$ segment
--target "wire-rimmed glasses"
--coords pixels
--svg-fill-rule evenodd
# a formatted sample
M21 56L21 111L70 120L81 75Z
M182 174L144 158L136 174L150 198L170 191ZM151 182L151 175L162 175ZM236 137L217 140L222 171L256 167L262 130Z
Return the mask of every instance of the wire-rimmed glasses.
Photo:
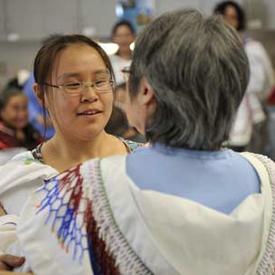
M95 89L97 93L107 93L112 92L114 82L109 71L107 69L106 72L98 74L98 75L94 81L88 82L84 82L74 81L58 85L57 84L45 83L42 84L50 87L57 88L63 90L66 94L73 95L79 95L87 88L91 88Z

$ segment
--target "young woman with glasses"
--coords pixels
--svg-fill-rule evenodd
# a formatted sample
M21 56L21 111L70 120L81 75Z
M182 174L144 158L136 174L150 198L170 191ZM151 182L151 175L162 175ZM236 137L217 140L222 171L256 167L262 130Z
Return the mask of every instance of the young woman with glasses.
M43 181L88 159L120 154L128 154L137 144L125 141L106 133L104 129L111 115L113 102L113 86L114 80L113 71L108 57L98 44L86 37L79 35L66 35L52 38L38 51L34 63L34 75L35 79L34 90L42 105L49 114L55 129L55 135L49 140L41 144L32 151L25 152L18 155L10 162L0 168L0 183L1 187L0 200L8 214L19 214L22 206L31 192L41 185ZM4 224L10 222L9 216L6 216ZM16 222L13 217L12 222Z

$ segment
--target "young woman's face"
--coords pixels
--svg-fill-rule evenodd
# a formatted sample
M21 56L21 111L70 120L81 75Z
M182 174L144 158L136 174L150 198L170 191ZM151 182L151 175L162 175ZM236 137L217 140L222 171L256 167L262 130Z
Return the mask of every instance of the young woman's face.
M224 20L230 25L234 28L237 29L238 29L239 24L237 11L236 10L233 6L229 5L225 10L225 12L223 16Z
M20 130L26 127L28 123L28 101L25 95L21 94L13 96L8 100L8 101L6 105L1 112L1 116L3 121L10 126L18 130Z
M88 141L102 132L110 117L112 111L113 95L113 91L111 86L106 90L100 92L94 87L84 87L78 95L67 94L63 88L54 88L48 87L46 95L47 106L57 132L61 132L65 137ZM98 52L93 48L84 44L75 44L68 47L59 54L54 64L51 80L47 80L50 84L57 85L72 84L86 82L100 83L100 81L104 81L110 75L106 72L107 68Z

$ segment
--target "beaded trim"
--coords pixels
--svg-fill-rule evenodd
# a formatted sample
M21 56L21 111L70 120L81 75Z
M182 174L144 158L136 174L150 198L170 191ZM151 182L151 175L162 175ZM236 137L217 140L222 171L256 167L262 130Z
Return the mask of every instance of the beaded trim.
M266 250L260 263L257 270L257 274L260 275L270 275L275 274L275 220L275 163L267 157L265 156L253 154L257 159L263 163L267 170L269 175L271 185L272 193L272 213L271 224L267 241Z
M57 237L63 249L67 252L72 251L73 253L73 259L78 259L80 263L83 258L84 252L88 250L86 226L89 219L90 218L91 204L90 200L85 197L82 183L84 182L80 170L80 165L79 165L55 177L44 181L44 185L36 191L38 193L43 192L43 198L37 208L37 214L46 209L47 213L47 217L44 224L50 223L52 232L56 232Z
M121 274L135 274L146 275L153 274L145 265L139 257L133 250L127 241L117 225L112 212L110 204L108 200L105 188L102 179L100 167L100 160L95 160L97 161L89 162L88 169L88 178L95 179L91 188L91 196L93 204L93 213L99 229L99 236L103 241L104 239L107 249L115 259L118 266Z
M44 192L43 198L37 210L37 214L42 211L47 211L47 216L44 224L50 224L53 232L55 232L62 248L67 252L71 251L74 259L81 263L85 252L90 254L91 266L95 274L132 274L143 275L152 274L132 249L116 224L104 187L100 171L100 160L93 160L83 166L79 165L45 182L43 186L36 192ZM87 173L89 179L86 183L82 172ZM89 184L92 180L93 184Z

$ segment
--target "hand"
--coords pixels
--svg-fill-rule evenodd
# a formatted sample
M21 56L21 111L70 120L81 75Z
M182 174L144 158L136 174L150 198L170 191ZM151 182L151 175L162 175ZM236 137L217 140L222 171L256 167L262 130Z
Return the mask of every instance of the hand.
M0 270L12 270L14 268L19 267L24 263L25 259L24 257L19 257L8 254L4 254L0 256ZM3 273L1 272L0 272L1 275Z

